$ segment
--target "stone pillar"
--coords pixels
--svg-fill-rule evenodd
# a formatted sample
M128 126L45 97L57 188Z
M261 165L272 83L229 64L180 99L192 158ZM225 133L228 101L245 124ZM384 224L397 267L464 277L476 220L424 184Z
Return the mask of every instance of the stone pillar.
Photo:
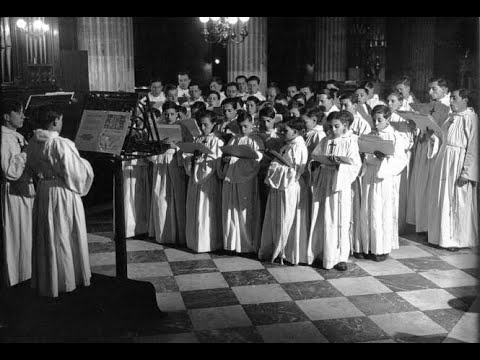
M346 80L347 72L347 17L317 17L315 23L315 67L314 69L316 81L333 79L341 81Z
M78 42L78 46L79 50L88 50L89 85L91 91L122 91L133 92L135 87L134 74L133 21L131 17L79 17L77 22Z
M412 90L417 98L423 101L428 101L428 80L434 76L434 57L435 35L435 27L436 17L407 17L402 24L403 34L403 44L401 54L408 74L412 79Z
M260 78L260 91L265 95L267 84L267 17L251 17L248 23L248 30L249 34L241 44L229 44L227 47L227 75L228 81L235 81L236 76L241 75L250 76L255 75Z

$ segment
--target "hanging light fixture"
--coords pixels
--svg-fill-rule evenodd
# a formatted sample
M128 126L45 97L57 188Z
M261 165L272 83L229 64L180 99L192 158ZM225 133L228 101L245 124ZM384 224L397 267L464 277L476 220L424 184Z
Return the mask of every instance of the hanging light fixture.
M199 20L204 26L202 33L206 42L213 43L218 43L225 47L229 43L236 43L234 44L242 43L248 35L247 25L250 18L248 17L200 17Z
M50 30L50 26L38 18L32 21L33 22L28 22L22 18L21 18L16 21L16 26L20 29L31 35L38 36L38 35L42 35L46 33Z

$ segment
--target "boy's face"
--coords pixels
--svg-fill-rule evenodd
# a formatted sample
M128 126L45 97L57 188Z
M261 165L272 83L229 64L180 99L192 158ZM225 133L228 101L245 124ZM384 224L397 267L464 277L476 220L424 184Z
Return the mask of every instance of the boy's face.
M248 120L244 120L239 124L242 135L248 135L252 133L253 132L254 124Z
M320 94L319 97L319 103L322 107L323 105L327 111L333 106L333 99L328 99L327 95L325 94Z
M274 100L277 94L277 92L275 88L272 87L267 89L266 99L273 104L274 102Z
M152 96L157 97L160 95L162 90L163 90L163 86L161 82L153 82L150 87L150 91L152 95Z
M385 129L388 125L388 121L385 118L383 113L374 113L372 119L373 117L373 122L374 126L377 131L381 131Z
M264 116L260 117L260 131L266 132L264 131L270 131L274 129L275 123L275 119L270 118L270 117L269 117Z
M169 122L169 124L173 123L177 120L178 116L178 112L174 109L167 109L165 113L165 117L168 124Z
M227 98L234 98L238 96L238 91L236 87L234 86L228 86L226 90L226 94Z
M448 89L444 87L440 87L438 84L438 82L434 82L429 84L429 94L432 100L439 100L441 99L447 94L448 90Z
M355 91L355 96L356 94L358 103L362 105L366 103L368 99L368 95L364 89L359 89Z
M190 82L191 81L188 75L178 75L178 83L180 87L180 88L185 90L188 89Z
M293 98L295 95L299 93L299 92L296 86L291 86L287 88L287 94L289 98Z
M189 92L192 99L195 100L200 98L202 94L202 92L198 85L194 85L189 87Z
M250 100L246 102L246 107L248 114L250 114L251 115L256 113L257 111L257 106L255 102Z
M356 109L356 108L355 104L352 103L350 99L342 99L340 103L341 105L341 110L345 110L349 111L352 115L355 115Z
M259 85L257 81L255 80L251 80L249 81L248 82L248 90L251 95L256 94L258 91Z
M232 120L237 114L237 110L233 108L232 104L228 104L230 103L223 105L223 109L226 119L228 120Z
M335 138L337 138L344 134L347 131L348 127L339 120L338 119L334 119L332 120L327 122L327 131Z
M243 93L247 93L248 89L248 85L246 79L244 78L239 78L237 81L237 85L238 83L240 93L245 94Z
M304 87L300 89L300 92L305 95L306 99L308 100L313 94L309 87Z
M5 120L7 124L9 124L11 128L16 129L22 128L24 123L25 116L23 111L23 107L22 107L19 112L13 111L12 111L8 114L4 114L4 120Z
M214 127L214 124L209 117L204 117L200 119L200 127L204 135L207 135L211 133Z
M298 136L298 131L294 129L293 129L287 125L284 129L283 131L284 137L286 141L290 141L294 139Z
M166 97L168 101L178 102L178 93L177 89L173 89L168 91Z
M400 93L401 93L405 100L406 99L407 99L410 93L410 87L404 84L399 84L396 86L396 90Z
M216 94L210 94L207 99L207 102L210 107L219 107L220 105L220 100Z
M309 117L305 115L301 115L301 120L304 122L306 130L309 131L313 129L317 124L317 119L314 117Z
M402 102L400 101L399 100L397 96L393 95L389 95L387 99L387 104L390 109L392 112L397 110L402 106Z
M453 112L460 112L466 109L467 107L467 103L468 103L467 99L464 99L460 96L459 91L455 91L451 94L450 98L450 102L451 108Z
M209 87L211 91L216 91L220 93L221 91L222 86L216 82L214 81L211 82Z

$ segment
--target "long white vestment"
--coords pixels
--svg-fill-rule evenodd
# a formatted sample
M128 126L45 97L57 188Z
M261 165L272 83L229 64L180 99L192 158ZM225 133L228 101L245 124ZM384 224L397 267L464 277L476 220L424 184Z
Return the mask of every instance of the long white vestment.
M31 278L32 225L32 214L35 192L32 179L26 166L26 153L21 153L21 147L26 145L24 137L16 131L2 125L1 130L2 141L1 150L1 164L4 177L1 181L2 217L4 246L3 251L4 267L7 286L12 286Z
M203 144L214 153L210 155L202 154L197 158L193 167L188 169L187 173L190 177L188 185L186 213L186 244L188 248L198 252L207 252L217 250L223 248L222 211L221 197L222 181L219 179L217 170L220 162L222 152L220 149L224 144L222 140L213 133L198 137L194 142Z
M265 182L271 188L268 197L259 253L259 259L273 261L279 256L293 264L307 263L307 246L308 226L306 214L305 194L308 190L302 176L308 162L308 151L304 140L301 136L297 137L282 147L280 154L292 164L293 168L275 161L270 164Z
M477 198L477 188L479 180L478 147L478 118L473 109L469 108L462 112L451 114L449 118L442 126L444 132L441 146L436 160L431 183L430 204L428 231L428 242L444 247L470 247L478 245L478 221ZM456 184L459 175L475 183L469 182L461 187Z
M352 198L352 184L358 175L361 164L358 146L358 136L349 131L338 138L327 137L322 140L316 150L323 155L345 156L354 160L352 165L340 164L337 170L336 165L321 165L318 180L312 184L313 190L311 223L308 244L308 264L312 264L316 258L321 258L323 267L329 269L341 262L347 262L350 252L350 234L354 229L351 222Z
M93 170L89 162L81 157L73 142L68 139L59 136L58 132L38 129L35 132L27 148L27 166L40 176L33 212L33 232L35 236L32 252L32 287L37 288L41 296L57 297L59 293L72 291L78 286L89 286L91 274L90 268L86 225L84 209L81 197L87 194L93 182L94 175Z
M394 155L388 155L381 161L372 154L367 154L360 173L362 180L362 191L360 218L360 228L362 252L380 255L390 253L392 249L399 249L398 232L398 195L399 190L396 178L405 168L407 159L405 151L405 145L401 134L394 130L389 124L386 128L379 132L375 131L371 133L379 136L385 140L393 140L395 148Z

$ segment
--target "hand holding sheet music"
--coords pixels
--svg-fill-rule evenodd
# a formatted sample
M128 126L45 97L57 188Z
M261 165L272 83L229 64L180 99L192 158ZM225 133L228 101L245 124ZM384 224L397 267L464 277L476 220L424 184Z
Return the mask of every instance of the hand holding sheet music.
M202 143L184 142L180 142L176 145L185 153L195 153L195 151L197 151L203 154L209 155L214 153Z

